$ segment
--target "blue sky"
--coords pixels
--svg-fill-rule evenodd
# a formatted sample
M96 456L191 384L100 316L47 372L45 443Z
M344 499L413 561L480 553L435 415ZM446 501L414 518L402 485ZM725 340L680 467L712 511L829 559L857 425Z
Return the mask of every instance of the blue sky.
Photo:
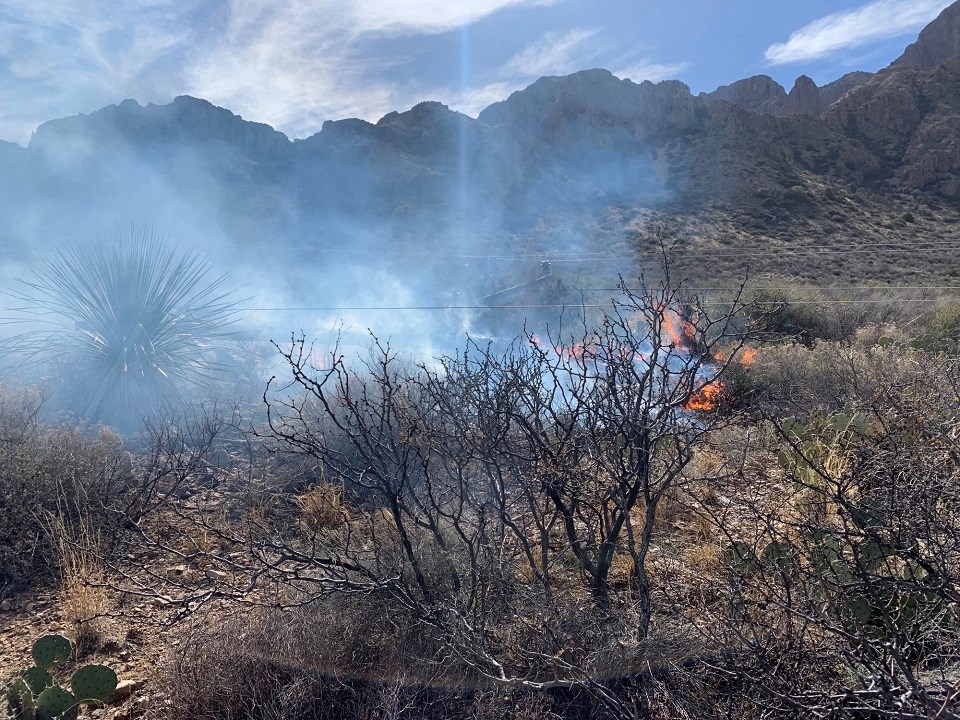
M0 138L25 144L34 128L45 120L93 110L129 97L142 102L166 102L183 93L205 98L252 120L268 123L295 138L316 133L324 120L353 116L374 120L393 109L404 110L423 99L439 100L471 115L542 76L601 66L632 80L680 78L696 93L755 74L769 74L789 89L798 74L808 74L821 85L855 69L876 70L894 60L922 27L951 2L947 0L548 0L122 0L0 0Z

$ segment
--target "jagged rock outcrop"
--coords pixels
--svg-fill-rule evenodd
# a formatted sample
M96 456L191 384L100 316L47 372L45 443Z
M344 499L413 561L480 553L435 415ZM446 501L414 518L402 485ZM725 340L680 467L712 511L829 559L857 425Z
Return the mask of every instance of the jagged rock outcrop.
M180 95L172 103L165 105L148 104L142 108L135 100L127 99L117 105L108 106L90 114L50 121L39 126L29 142L30 149L42 152L55 152L68 146L72 153L113 150L120 146L130 146L141 149L167 143L226 146L258 159L275 159L287 149L289 142L285 135L262 123L248 121L205 100Z
M942 11L940 15L922 30L916 42L909 45L901 56L891 64L890 68L903 68L926 69L934 68L960 54L960 2L955 2Z
M802 115L817 116L823 110L823 106L818 87L810 77L801 74L796 81L785 101L780 115Z
M886 184L901 185L960 199L960 57L955 57L939 67L930 70L905 68L891 69L880 73L869 82L853 90L827 111L823 119L830 126L863 144L878 161L880 177Z
M798 115L818 115L849 91L869 80L873 74L864 72L852 72L820 88L807 76L798 77L789 95L781 85L768 76L764 75L753 76L719 88L711 93L702 93L701 96L712 100L726 100L753 112L779 116Z
M781 109L787 96L786 90L778 83L767 75L759 75L740 80L728 85L719 87L715 91L702 95L710 99L725 100L751 111L772 114L781 114Z
M702 101L692 96L687 86L680 81L666 81L655 84L645 81L638 84L618 78L608 71L596 69L583 71L566 76L541 78L526 89L513 93L507 100L493 104L479 114L479 123L496 126L511 126L525 132L539 134L570 146L581 141L614 144L619 140L629 138L635 141L666 128L682 129L694 126L698 110L702 109ZM592 132L598 124L608 129L607 138L598 137Z
M859 71L855 71L844 75L838 79L819 88L820 101L823 108L828 108L853 89L869 81L875 75L872 73Z

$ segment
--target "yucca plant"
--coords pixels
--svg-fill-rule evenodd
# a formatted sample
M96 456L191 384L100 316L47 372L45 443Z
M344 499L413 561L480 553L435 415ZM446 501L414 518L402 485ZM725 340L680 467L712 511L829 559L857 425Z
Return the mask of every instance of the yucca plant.
M206 255L181 249L168 238L146 229L117 232L115 239L78 242L42 258L9 293L19 305L8 312L13 321L27 324L29 328L4 342L11 363L22 368L42 369L63 386L71 409L84 418L109 422L150 411L164 402L179 397L184 388L208 385L222 369L214 357L215 346L229 337L241 311L227 285L228 275L213 275Z

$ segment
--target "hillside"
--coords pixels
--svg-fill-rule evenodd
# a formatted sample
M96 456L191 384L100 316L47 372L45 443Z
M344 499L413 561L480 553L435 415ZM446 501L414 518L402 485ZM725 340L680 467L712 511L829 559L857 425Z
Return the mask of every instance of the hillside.
M11 253L42 239L84 234L115 223L143 223L202 233L234 248L285 247L377 249L490 252L631 252L660 227L693 255L733 247L748 255L754 272L789 275L887 278L926 274L952 275L960 269L943 261L935 245L924 251L917 243L947 239L960 209L960 60L956 59L960 4L953 4L889 68L876 74L851 73L820 88L803 75L789 92L768 77L758 75L695 97L678 81L632 83L603 70L589 70L562 77L545 77L471 118L431 101L372 123L353 119L326 122L317 134L297 141L200 99L181 96L168 105L143 107L131 100L84 115L41 124L26 149L0 146L0 188L11 201L0 207L0 227ZM847 257L825 268L819 253L803 247L867 249L882 244L912 249L873 263ZM711 262L713 274L741 273L743 257Z

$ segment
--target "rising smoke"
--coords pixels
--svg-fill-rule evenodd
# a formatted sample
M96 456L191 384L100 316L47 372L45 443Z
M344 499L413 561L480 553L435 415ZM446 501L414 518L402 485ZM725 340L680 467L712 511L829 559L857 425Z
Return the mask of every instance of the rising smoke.
M205 253L212 278L228 272L246 300L242 321L234 328L244 339L268 348L271 339L282 343L300 331L323 347L338 339L347 352L366 347L371 332L411 355L428 356L459 346L466 333L490 339L514 337L524 329L556 321L557 307L537 309L512 306L580 304L582 286L610 287L615 274L633 272L601 222L609 208L641 199L655 204L666 197L650 152L627 138L601 139L594 146L581 126L547 144L499 112L477 121L430 102L388 116L375 125L356 120L325 123L322 131L308 139L292 142L267 126L249 122L199 99L179 98L169 105L142 107L130 100L92 114L48 123L38 128L27 149L2 147L18 170L16 178L0 172L0 224L7 249L8 290L15 289L14 277L25 277L106 228L148 227L173 238L182 248ZM595 262L592 254L619 254L614 264ZM519 289L504 296L496 293L511 286ZM483 310L487 304L512 307Z

